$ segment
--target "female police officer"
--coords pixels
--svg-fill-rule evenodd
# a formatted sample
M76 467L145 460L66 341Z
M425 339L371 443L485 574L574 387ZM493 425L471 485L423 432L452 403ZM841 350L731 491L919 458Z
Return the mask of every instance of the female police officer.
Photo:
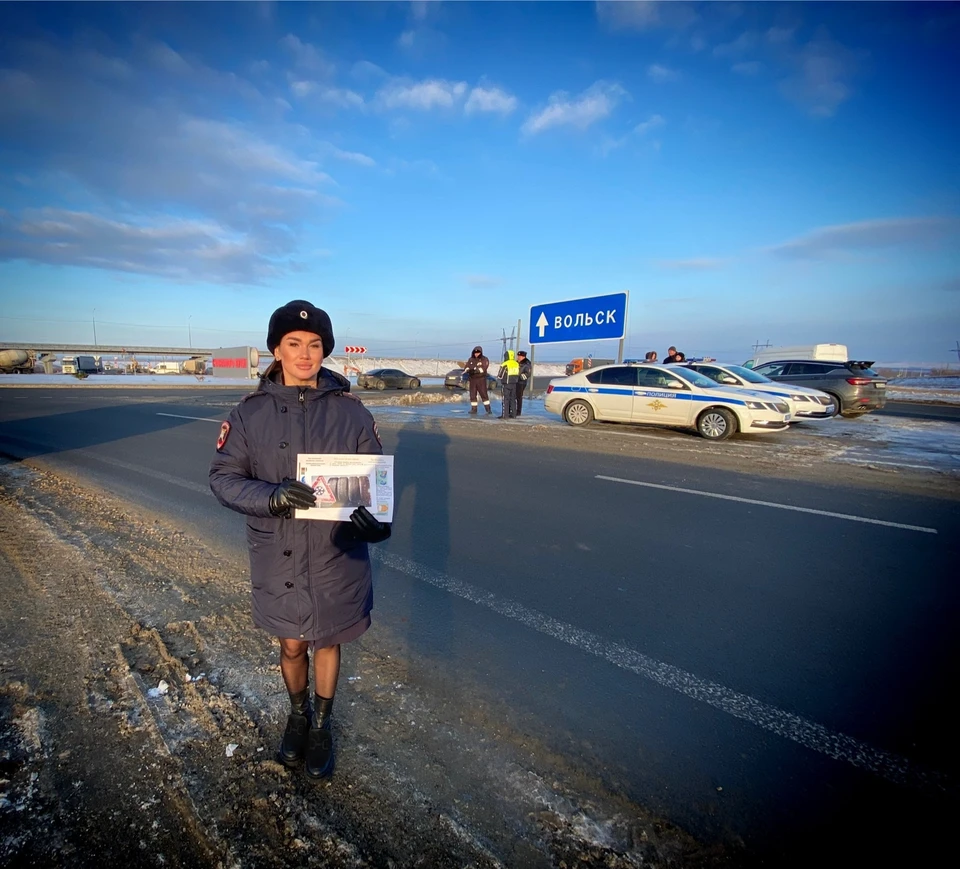
M330 719L339 673L341 644L356 639L369 627L372 604L372 579L368 545L390 537L390 524L381 523L363 506L356 508L348 523L293 519L293 509L314 506L315 492L296 478L297 453L383 453L372 415L349 391L349 381L321 365L336 345L329 315L305 301L297 300L278 308L270 318L266 345L275 357L256 390L240 401L223 424L210 470L210 487L222 505L246 515L254 623L279 638L281 669L292 707L277 758L289 768L304 762L307 775L319 779L332 775L334 758ZM312 709L308 689L308 648L313 648L315 697Z

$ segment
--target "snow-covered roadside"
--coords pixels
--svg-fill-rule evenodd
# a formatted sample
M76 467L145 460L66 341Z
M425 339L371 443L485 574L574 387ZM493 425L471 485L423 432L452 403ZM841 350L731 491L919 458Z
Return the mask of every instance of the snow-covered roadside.
M397 368L411 375L423 379L428 377L443 378L449 371L461 367L471 348L465 348L463 360L448 359L384 358L376 357L346 357L335 355L326 360L325 366L344 374L344 366L352 374L357 368L362 372L370 371L379 368ZM565 363L539 363L535 361L535 374L539 377L565 377ZM502 354L487 349L486 354L490 360L491 373L495 375Z
M889 400L927 402L954 404L960 404L960 388L950 389L911 388L896 386L887 388L887 396Z

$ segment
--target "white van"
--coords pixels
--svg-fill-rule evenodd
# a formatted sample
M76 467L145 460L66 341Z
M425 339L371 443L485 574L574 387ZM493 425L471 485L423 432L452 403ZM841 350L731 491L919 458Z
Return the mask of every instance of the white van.
M163 361L157 363L154 368L154 372L157 374L178 374L182 373L181 365L177 362L171 362Z
M800 360L845 362L849 359L847 345L833 343L822 344L770 347L758 350L753 358L744 363L744 367L751 368L768 361L781 360Z

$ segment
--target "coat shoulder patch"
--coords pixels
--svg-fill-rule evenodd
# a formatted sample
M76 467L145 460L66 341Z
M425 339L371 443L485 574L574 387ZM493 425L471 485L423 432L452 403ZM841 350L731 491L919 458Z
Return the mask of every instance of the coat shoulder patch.
M227 442L231 429L230 421L224 421L221 426L220 432L217 441L217 450L221 451Z

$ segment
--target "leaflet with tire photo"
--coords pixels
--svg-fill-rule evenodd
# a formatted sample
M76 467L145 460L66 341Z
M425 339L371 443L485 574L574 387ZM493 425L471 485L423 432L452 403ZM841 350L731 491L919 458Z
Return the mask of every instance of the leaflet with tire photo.
M317 497L316 507L295 511L296 518L330 521L349 521L350 514L359 506L363 506L381 522L392 522L394 505L394 457L385 455L347 454L297 454L297 478L303 483L312 487Z

